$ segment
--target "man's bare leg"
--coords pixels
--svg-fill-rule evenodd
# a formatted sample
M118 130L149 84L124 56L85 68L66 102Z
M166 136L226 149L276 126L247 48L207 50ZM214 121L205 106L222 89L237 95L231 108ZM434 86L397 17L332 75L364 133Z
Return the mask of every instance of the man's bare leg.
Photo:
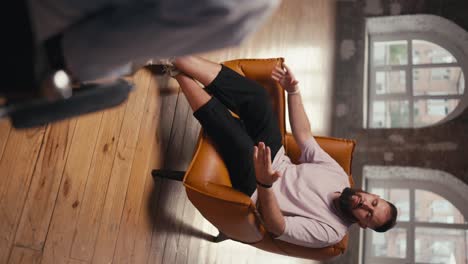
M175 59L174 64L178 70L193 78L198 81L205 86L209 85L215 78L221 70L222 66L220 64L204 59L200 57L192 56L187 56L181 57Z
M188 101L191 107L194 112L207 103L212 97L207 93L190 77L183 73L181 73L174 77L180 85L181 89Z

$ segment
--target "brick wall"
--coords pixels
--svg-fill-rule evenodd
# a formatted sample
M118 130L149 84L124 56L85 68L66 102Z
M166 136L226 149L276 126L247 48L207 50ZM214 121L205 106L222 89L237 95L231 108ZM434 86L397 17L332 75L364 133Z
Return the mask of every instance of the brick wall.
M362 169L364 165L411 166L442 170L451 174L468 184L468 109L454 119L441 125L420 129L375 129L367 130L362 128L363 120L363 104L365 37L365 17L411 14L433 14L449 19L468 31L468 1L463 0L342 0L337 3L337 31L336 35L337 45L335 67L336 76L334 82L334 108L332 127L333 136L356 139L358 144L354 158L353 173L357 186L362 186ZM358 263L358 228L354 227L350 233L349 249L345 255L335 259L329 263Z

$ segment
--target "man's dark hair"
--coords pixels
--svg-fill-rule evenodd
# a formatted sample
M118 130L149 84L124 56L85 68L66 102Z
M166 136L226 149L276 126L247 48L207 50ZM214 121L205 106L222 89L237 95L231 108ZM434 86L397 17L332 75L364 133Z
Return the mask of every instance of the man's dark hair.
M390 217L385 223L380 226L375 228L374 231L382 233L387 231L395 226L397 217L397 210L395 206L391 203L387 201L390 207Z

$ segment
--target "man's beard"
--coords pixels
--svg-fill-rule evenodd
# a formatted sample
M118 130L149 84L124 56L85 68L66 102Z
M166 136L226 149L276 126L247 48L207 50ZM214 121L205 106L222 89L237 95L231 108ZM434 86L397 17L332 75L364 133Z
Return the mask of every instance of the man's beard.
M340 211L345 218L349 221L353 223L358 222L358 219L353 215L352 210L354 209L353 206L352 196L355 195L359 197L361 197L360 193L358 193L362 191L358 189L354 189L346 187L347 188L344 188L341 194L338 199L338 206Z

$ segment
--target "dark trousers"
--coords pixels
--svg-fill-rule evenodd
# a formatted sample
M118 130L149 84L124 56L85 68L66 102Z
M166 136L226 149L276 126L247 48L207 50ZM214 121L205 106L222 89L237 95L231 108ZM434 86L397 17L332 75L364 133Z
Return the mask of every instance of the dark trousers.
M238 190L250 196L256 189L256 180L253 162L253 147L259 142L263 142L271 148L272 160L282 145L282 138L277 119L272 109L271 102L265 89L259 84L240 75L223 65L222 69L213 82L205 88L207 92L213 95L212 99L193 113L201 124L205 133L211 138L224 161L229 173L233 188ZM228 109L237 114L241 119L234 118L230 113Z

